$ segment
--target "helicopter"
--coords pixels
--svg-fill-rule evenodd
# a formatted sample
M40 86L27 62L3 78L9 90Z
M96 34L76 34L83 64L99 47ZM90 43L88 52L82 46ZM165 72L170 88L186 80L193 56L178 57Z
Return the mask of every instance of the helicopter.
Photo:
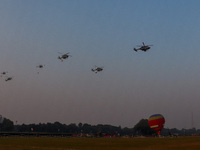
M59 52L58 53L62 55L60 56L58 56L58 60L59 58L62 62L63 60L64 59L68 59L66 58L71 57L73 56L69 55L69 52L65 54L63 54Z
M7 77L5 80L6 82L12 80L14 78L12 77Z
M8 73L9 72L3 72L0 74L4 75Z
M102 71L103 71L103 67L99 67L95 66L95 68L93 68L90 70L96 73Z
M37 66L36 67L40 69L44 68L45 65L41 65L41 64ZM38 71L37 73L39 74L41 72Z
M37 65L39 66L35 66L38 68L42 68L46 65Z
M138 47L141 47L137 49L135 48L132 49L137 52L139 50L145 51L145 52L151 48L149 47L154 45L145 45L143 41L142 43L143 45Z
M9 72L2 72L1 74L1 78L4 74L5 75Z

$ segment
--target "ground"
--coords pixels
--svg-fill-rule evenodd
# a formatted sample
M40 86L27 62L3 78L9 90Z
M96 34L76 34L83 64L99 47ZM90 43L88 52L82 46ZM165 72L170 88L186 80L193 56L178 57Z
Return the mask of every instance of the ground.
M19 150L103 150L157 150L199 150L200 148L200 137L195 136L197 137L183 137L171 138L167 137L161 138L77 138L55 137L0 137L0 150L14 150L12 149Z

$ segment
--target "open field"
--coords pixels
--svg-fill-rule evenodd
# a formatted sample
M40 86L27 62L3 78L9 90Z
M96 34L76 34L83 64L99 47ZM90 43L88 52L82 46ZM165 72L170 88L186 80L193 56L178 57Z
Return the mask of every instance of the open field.
M189 137L167 138L80 138L48 137L0 137L0 150L199 150L200 148L200 137Z

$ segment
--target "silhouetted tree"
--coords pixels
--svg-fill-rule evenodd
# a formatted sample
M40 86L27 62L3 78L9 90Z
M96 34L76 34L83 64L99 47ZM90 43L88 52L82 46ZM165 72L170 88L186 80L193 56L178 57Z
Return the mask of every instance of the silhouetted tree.
M130 136L137 135L144 135L146 136L156 134L156 132L151 129L148 124L148 120L146 119L142 119L133 127L135 128L130 128L124 127L126 128L121 128L121 126L115 127L117 126L99 124L97 125L92 125L85 123L86 124L79 123L77 126L74 122L68 125L59 123L60 122L49 123L43 124L45 123L33 124L24 125L26 124L19 125L15 125L14 127L14 123L10 120L6 118L5 117L0 127L1 131L4 132L36 132L57 133L77 134L81 135L80 133L86 134L90 134L95 135L100 137L104 135L112 135L121 136L126 135ZM161 134L167 136L171 135L173 136L178 135L195 135L200 134L200 130L195 128L189 129L185 129L179 130L175 128L171 128L173 129L163 129Z
M10 120L6 118L5 117L1 125L1 131L7 132L14 131L14 125L13 121Z
M134 130L138 132L139 134L144 135L151 135L157 133L155 132L149 127L148 120L146 119L142 119L134 126Z

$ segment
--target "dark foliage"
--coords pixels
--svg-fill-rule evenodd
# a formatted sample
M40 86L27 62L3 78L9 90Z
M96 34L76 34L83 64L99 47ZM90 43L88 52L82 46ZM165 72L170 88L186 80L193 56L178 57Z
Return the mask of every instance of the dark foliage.
M120 136L140 136L138 135L149 136L156 135L156 133L149 127L147 119L142 119L133 127L135 128L130 128L124 127L126 128L121 128L121 126L103 125L104 124L92 125L85 123L86 124L79 123L77 126L74 122L68 125L59 123L60 122L48 123L44 124L44 123L35 124L31 124L25 125L26 124L18 125L14 125L14 124L11 120L4 118L3 122L0 125L0 131L2 132L6 132L25 133L38 133L36 132L45 133L53 133L57 134L61 133L70 134L83 135L87 135L87 134L100 137L106 135L113 135L117 137ZM171 129L166 129L164 128L161 133L161 135L169 136L173 136L184 135L184 136L191 135L200 135L200 130L196 130L195 128L189 129L185 129L179 130L175 128Z
M10 120L6 118L5 117L1 125L0 126L1 131L6 131L7 132L15 130L14 129L14 123Z
M134 126L134 130L138 132L137 133L145 136L148 135L152 135L157 133L155 132L149 127L148 120L146 119L142 119Z

